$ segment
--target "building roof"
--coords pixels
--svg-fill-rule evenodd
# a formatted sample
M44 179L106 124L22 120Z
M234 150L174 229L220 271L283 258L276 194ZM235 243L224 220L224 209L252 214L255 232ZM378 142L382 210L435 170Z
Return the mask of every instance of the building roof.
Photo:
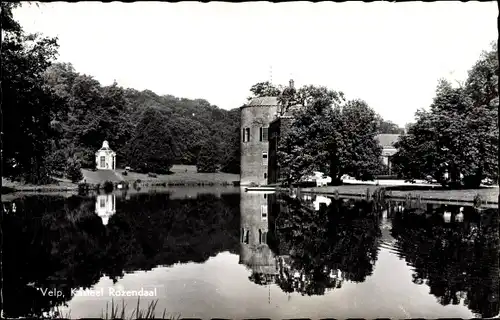
M278 98L276 97L271 97L267 96L269 97L257 97L250 100L245 106L277 106L278 104Z
M394 143L397 142L398 139L400 135L398 134L380 134L375 137L379 142L382 147L387 148L394 148Z
M105 152L109 154L113 154L115 153L109 146L109 145L108 141L103 141L102 147L96 152L96 155L102 151L107 151Z

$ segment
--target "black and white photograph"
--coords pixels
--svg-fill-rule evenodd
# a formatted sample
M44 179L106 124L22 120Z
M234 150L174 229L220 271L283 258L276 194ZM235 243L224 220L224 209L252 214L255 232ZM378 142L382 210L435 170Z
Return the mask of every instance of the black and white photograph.
M500 319L499 94L499 4L494 1L252 2L92 2L1 2L1 136L0 319L409 319Z

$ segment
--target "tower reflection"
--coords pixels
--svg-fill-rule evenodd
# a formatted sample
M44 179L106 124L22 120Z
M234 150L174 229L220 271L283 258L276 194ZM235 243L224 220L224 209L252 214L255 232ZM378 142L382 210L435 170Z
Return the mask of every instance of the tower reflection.
M278 274L275 256L267 244L269 227L269 215L268 197L271 193L261 193L241 192L240 207L241 216L240 247L240 259L239 263L245 265L252 271L251 280L256 283L261 284L271 283L274 275Z

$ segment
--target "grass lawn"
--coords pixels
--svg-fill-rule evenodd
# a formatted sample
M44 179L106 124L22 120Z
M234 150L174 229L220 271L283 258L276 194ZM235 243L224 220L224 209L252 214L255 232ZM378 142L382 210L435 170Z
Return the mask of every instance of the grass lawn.
M157 175L157 178L150 177L146 174L130 172L126 175L123 175L123 169L119 169L115 172L126 181L133 182L137 180L141 180L141 182L160 183L164 182L168 184L184 184L188 185L195 184L211 183L216 184L231 184L235 181L239 181L241 177L237 174L233 174L220 172L214 173L198 173L196 170L196 166L192 165L175 165L171 168L172 174L164 175Z
M15 181L11 181L2 177L2 188L14 189L17 191L50 191L55 190L53 191L60 190L58 191L65 190L74 190L78 189L77 184L72 183L70 180L66 179L54 178L53 183L45 185L40 185L26 184L19 182Z
M473 201L475 196L478 195L485 201L489 203L498 203L499 189L498 187L490 187L488 188L453 190L444 190L440 189L430 190L407 190L394 190L386 189L393 197L405 197L408 193L415 197L419 195L423 198L421 199L434 200L467 201ZM315 187L313 188L303 188L302 190L306 192L311 191L315 193L326 193L330 194L337 190L340 195L365 195L368 188L372 194L379 187L372 185L343 185L341 186Z
M151 184L151 185L164 183L172 185L214 185L232 185L234 181L239 181L241 177L237 174L232 174L219 172L217 173L197 173L196 166L190 165L174 165L171 170L173 174L165 175L157 175L156 179L145 174L130 172L126 176L122 175L124 169L118 169L115 171L117 178L121 178L126 181L131 182L141 180L141 184ZM72 191L78 189L78 184L72 183L69 179L54 178L53 183L45 185L38 185L26 184L2 178L2 193L8 193L14 191L22 192L35 191L39 192L44 191L50 192L55 191ZM96 172L84 169L82 171L88 183L102 183L105 181L96 181Z

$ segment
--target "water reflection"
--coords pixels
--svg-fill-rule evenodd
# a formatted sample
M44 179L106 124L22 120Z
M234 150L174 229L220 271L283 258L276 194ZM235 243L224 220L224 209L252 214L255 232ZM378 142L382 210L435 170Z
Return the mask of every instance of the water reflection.
M413 282L417 284L427 284L430 288L430 293L437 297L441 305L458 304L465 304L475 313L483 317L492 317L499 314L499 253L499 229L498 212L494 210L487 210L480 212L472 208L441 206L433 211L437 214L430 217L414 214L399 214L394 217L393 222L392 234L396 241L397 253L414 267Z
M151 269L161 265L170 266L176 263L196 262L201 263L223 251L237 253L239 231L239 194L224 194L219 197L209 194L199 195L197 199L170 199L168 194L136 194L131 196L130 201L118 200L115 195L107 195L90 198L75 196L68 198L48 196L28 196L7 204L3 207L17 208L16 214L6 213L2 224L4 238L3 259L3 285L4 303L2 307L6 317L38 317L71 300L73 296L71 289L91 288L105 276L115 283L128 272ZM53 290L64 293L60 296L49 295Z
M270 193L241 193L240 202L241 225L240 240L240 256L239 263L247 266L252 272L249 278L252 281L261 284L268 284L277 272L276 260L274 255L267 243L269 227L268 212L268 201L267 197L271 195Z
M98 315L106 302L80 299L75 303L71 288L91 288L108 284L125 286L125 279L135 278L142 284L163 285L171 289L159 304L186 317L199 317L210 312L213 317L236 318L260 317L271 313L271 318L312 317L374 317L408 318L413 317L471 317L466 307L478 316L489 317L499 314L499 224L497 211L404 201L375 205L367 201L307 195L290 196L268 193L209 194L198 192L186 197L163 193L116 194L69 198L40 196L26 197L4 204L3 290L5 315L9 317L37 317L70 300L73 307L80 306L81 317ZM63 290L64 296L52 296L41 293L41 288Z
M112 215L116 213L116 194L106 194L102 195L96 195L95 210L96 214L102 219L102 223L106 226L108 223L109 219Z
M274 208L278 213L272 223L273 234L272 239L272 249L279 254L279 275L276 280L277 284L286 292L296 292L309 295L321 295L328 291L341 288L344 281L363 282L372 272L377 259L378 245L378 239L381 235L378 214L373 211L373 206L367 202L361 202L319 198L313 199L308 197L303 201L286 196L277 196L269 201L277 203Z

